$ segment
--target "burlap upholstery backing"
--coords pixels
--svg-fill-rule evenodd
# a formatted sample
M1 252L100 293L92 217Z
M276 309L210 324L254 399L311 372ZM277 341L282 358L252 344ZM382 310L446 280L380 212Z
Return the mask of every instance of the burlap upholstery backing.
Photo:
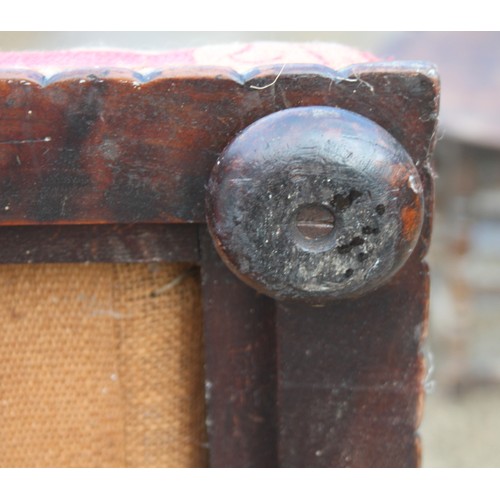
M189 264L27 264L0 266L0 466L105 467L121 466L140 467L192 467L207 465L207 452L204 417L202 341L200 287L197 270Z

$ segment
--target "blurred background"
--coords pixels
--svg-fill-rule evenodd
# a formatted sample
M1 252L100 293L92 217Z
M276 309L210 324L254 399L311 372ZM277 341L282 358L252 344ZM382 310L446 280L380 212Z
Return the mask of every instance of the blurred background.
M357 47L390 59L421 59L435 62L441 75L442 87L439 140L436 153L437 200L433 241L429 258L432 273L430 331L426 349L429 371L426 383L427 399L421 431L423 446L423 466L428 467L500 467L500 34L487 32L209 32L4 32L0 34L0 50L52 50L84 47L147 50L163 50L212 44L253 41L310 41L337 42Z

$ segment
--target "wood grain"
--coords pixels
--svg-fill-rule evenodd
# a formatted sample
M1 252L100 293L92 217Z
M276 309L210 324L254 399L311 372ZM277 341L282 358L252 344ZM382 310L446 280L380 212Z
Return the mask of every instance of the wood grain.
M293 65L259 68L243 76L222 68L177 69L143 75L123 70L80 70L48 78L27 72L0 72L0 224L5 244L0 256L4 262L77 261L191 260L202 263L208 421L211 466L416 466L419 460L416 433L422 397L423 365L419 350L426 328L428 280L424 257L430 241L433 201L433 174L431 165L438 106L439 86L435 68L425 63L363 63L337 72L319 65ZM205 223L205 190L210 173L227 144L244 128L266 115L292 107L333 106L357 113L381 126L403 146L416 166L423 187L423 226L415 251L401 270L382 288L356 299L338 301L319 309L305 304L277 303L259 294L236 278L220 260L204 227L186 227L182 223Z
M423 262L430 240L433 209L433 175L431 157L435 143L435 134L439 95L439 84L435 75L412 75L403 70L399 75L387 74L385 67L373 67L371 71L356 75L361 84L350 106L380 124L404 146L419 170L424 196L424 221L417 246L409 260L387 284L366 295L348 300L340 300L318 308L298 303L280 303L277 307L278 367L279 455L280 466L306 467L414 467L420 464L420 445L417 433L422 408L425 368L420 350L427 331L427 315L429 296L427 265ZM385 91L378 86L385 81Z
M428 169L429 148L436 118L436 108L428 106L427 98L437 85L435 70L430 64L394 63L359 64L337 72L320 65L286 65L257 69L244 76L223 68L192 68L163 71L144 75L123 70L78 70L49 78L27 72L0 71L0 225L181 222L204 223L204 202L205 186L212 168L223 149L237 133L261 117L282 109L300 106L336 106L359 113L383 127L402 144L411 156L426 159L417 165L427 197L427 203L431 201L431 182ZM274 82L263 90L255 89Z
M217 254L206 229L202 229L200 238L202 255L202 292L204 319L206 399L210 462L212 467L277 467L276 370L275 303L269 298L259 294L243 283L229 271Z
M278 381L279 441L280 465L286 467L414 467L419 465L420 457L417 434L423 396L423 381L425 369L420 350L426 331L428 300L428 271L426 265L415 258L387 286L356 300L340 301L316 308L303 304L280 303L277 308L277 322L279 373Z
M8 226L0 227L0 236L2 243L0 247L0 263L16 263L129 262L187 262L198 263L200 259L198 241L198 229L196 225L174 225L140 224L138 225L40 226Z

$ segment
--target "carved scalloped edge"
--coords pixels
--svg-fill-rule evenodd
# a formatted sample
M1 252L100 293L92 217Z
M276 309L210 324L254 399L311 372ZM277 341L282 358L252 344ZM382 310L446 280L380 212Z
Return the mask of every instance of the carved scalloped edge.
M437 136L437 120L439 108L440 82L436 65L423 61L402 61L356 63L341 69L335 69L319 64L296 64L268 65L255 68L244 73L239 73L229 67L207 66L186 66L163 69L153 69L141 72L122 68L84 68L56 73L48 77L42 73L26 69L0 69L0 80L12 84L18 82L22 85L33 85L43 88L74 80L82 84L93 82L113 81L120 84L130 84L134 90L139 90L143 87L151 87L166 80L197 80L202 79L228 81L256 91L265 91L278 84L281 77L305 78L310 77L329 79L331 84L349 83L367 86L372 92L376 92L378 83L368 81L374 76L384 75L425 78L431 82L434 90L433 105L429 107L430 113L422 120L435 122L434 132L428 145L428 153L425 161L427 170L434 176L429 160L435 147Z
M0 80L16 80L24 84L34 84L40 87L46 87L62 81L75 80L97 81L108 79L113 79L123 83L146 85L161 79L222 79L232 81L241 85L248 85L259 79L293 75L310 76L318 76L332 80L336 83L346 81L356 83L362 82L361 75L383 73L393 73L411 75L421 75L435 81L436 86L440 85L437 70L433 64L421 61L395 61L391 62L371 62L354 64L338 70L319 64L296 64L268 65L254 68L244 73L240 73L228 67L208 66L187 66L141 71L116 67L103 68L83 67L79 69L58 72L49 76L29 69L12 69L4 68L0 69Z
M295 64L269 65L255 68L245 73L239 73L229 67L207 66L186 66L163 69L153 69L141 72L122 68L84 68L56 73L48 77L42 73L26 69L0 69L0 80L12 84L17 82L27 86L33 85L43 88L74 80L80 83L112 81L121 84L130 84L133 89L139 90L143 87L153 86L166 80L197 80L201 79L229 81L256 91L264 91L278 84L280 77L290 77L303 78L312 77L330 80L330 84L349 83L367 86L372 92L376 92L376 84L368 81L372 76L388 75L426 78L431 81L434 89L433 105L429 108L431 111L424 121L437 121L439 106L440 83L436 65L422 61L394 61L390 62L371 62L354 64L338 70L319 64ZM428 147L428 159L432 154L436 141L436 130Z
M164 92L169 85L194 82L203 86L203 82L221 82L222 87L239 86L247 92L262 92L264 96L274 95L276 90L288 90L279 84L285 80L293 92L300 90L302 81L306 90L309 84L321 90L326 99L337 85L347 88L347 94L353 93L353 102L361 104L345 108L363 113L360 109L365 106L366 116L384 127L390 126L393 115L398 117L391 133L406 147L414 150L412 155L417 166L426 177L430 178L434 176L430 160L436 141L437 114L439 106L439 82L436 67L429 63L417 61L402 61L382 62L355 63L342 69L335 69L319 64L277 64L258 67L241 74L227 67L207 66L187 66L138 72L130 69L110 68L85 68L60 72L49 77L27 69L0 69L0 84L4 93L9 91L8 85L29 85L35 90L62 85L84 85L88 87L94 83L104 82L119 87L122 93L130 85L130 96L144 89ZM404 118L404 110L391 108L391 88L397 89L400 106L416 98L420 100L422 113L417 119L425 126L417 148L413 147L413 138L406 133L398 134L398 125ZM426 202L429 214L432 206L432 189L428 181L429 191ZM372 99L379 91L382 96L381 109L378 105L378 99ZM333 98L329 104L322 101L322 105L336 106ZM294 106L301 105L296 97ZM422 92L423 80L426 90ZM284 107L289 107L285 101Z
M310 77L329 79L331 84L349 83L367 86L372 92L376 92L378 83L368 81L374 76L385 75L425 78L431 81L434 90L433 105L429 107L429 116L422 118L426 121L437 121L439 106L440 83L436 65L422 61L393 61L391 62L371 62L354 64L338 70L319 64L295 64L269 65L255 68L244 73L239 73L229 67L207 66L186 66L163 69L153 69L141 72L122 68L84 68L60 72L49 76L27 69L0 69L0 80L12 84L18 82L22 85L33 85L43 88L74 80L80 83L112 81L121 84L130 84L133 89L139 90L143 87L150 87L166 80L197 80L202 79L228 81L256 91L265 91L278 84L281 77L305 78ZM436 127L430 141L426 162L428 164L436 143L437 136ZM431 168L427 165L427 169L434 175Z

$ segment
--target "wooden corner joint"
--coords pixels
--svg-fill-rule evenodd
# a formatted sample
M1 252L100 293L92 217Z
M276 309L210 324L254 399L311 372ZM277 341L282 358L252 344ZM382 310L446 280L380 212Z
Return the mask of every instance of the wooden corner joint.
M243 76L222 68L195 68L158 72L148 76L117 70L84 70L49 78L23 73L0 73L0 111L4 118L0 135L0 225L26 239L26 255L32 255L32 243L41 240L39 228L52 225L50 245L55 249L62 233L76 250L89 234L67 228L132 224L142 226L120 237L139 247L118 257L124 260L193 257L197 233L201 232L200 256L204 299L208 425L212 466L415 466L420 461L416 433L423 391L423 363L420 350L426 329L429 272L423 261L430 241L433 201L433 176L431 158L436 136L439 84L434 66L425 63L363 63L339 71L316 65L291 65L262 68ZM107 249L115 234L104 227L91 237L105 246L100 250L40 253L36 260L89 260L117 260ZM0 249L0 260L22 261L12 244L7 253ZM172 249L145 252L143 248L168 242ZM196 224L179 232L169 230L174 224Z
M425 368L420 348L426 334L429 292L427 266L423 260L430 241L433 201L433 175L430 161L435 141L439 86L434 67L414 64L372 64L357 68L335 86L327 101L316 99L267 114L240 131L219 156L212 169L207 188L206 209L208 229L219 256L237 280L274 299L271 332L257 328L258 335L276 338L275 386L268 387L260 407L251 406L254 416L265 416L253 431L273 442L275 466L419 466L420 446L417 431L422 409ZM247 334L248 351L233 365L233 373L242 375L241 366L252 362L262 384L264 363L270 364ZM225 419L234 412L239 434L246 421L241 408L224 405ZM244 456L241 451L250 449L235 439L233 454L226 448L224 457ZM268 447L263 444L247 455L247 465ZM277 408L273 423L268 410L273 404ZM208 370L216 384L218 368ZM242 340L246 333L229 332ZM305 82L302 96L310 95ZM252 369L248 370L245 380L252 378ZM228 345L239 341L228 337ZM214 448L213 458L221 457Z

